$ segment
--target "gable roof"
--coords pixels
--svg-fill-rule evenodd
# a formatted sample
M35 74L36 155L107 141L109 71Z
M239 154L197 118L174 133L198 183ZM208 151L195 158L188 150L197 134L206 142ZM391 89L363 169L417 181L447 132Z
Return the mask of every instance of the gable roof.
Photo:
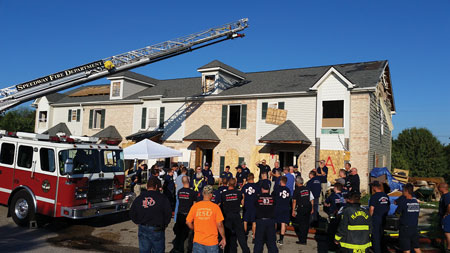
M100 139L118 140L122 140L122 137L118 131L114 126L111 125L106 128L93 135L93 137L96 137Z
M44 132L43 133L43 134L47 134L51 136L55 136L59 133L63 133L67 136L69 136L72 134L65 123L60 123L50 128Z
M282 143L303 144L311 144L311 142L306 136L291 120L288 120L267 134L258 141L261 143Z
M124 72L119 72L114 74L107 77L109 79L114 79L122 77L132 79L154 85L158 83L159 80L151 77L147 76L131 71L122 71Z
M218 60L213 60L207 64L202 66L196 70L201 71L206 69L217 68L221 68L228 71L245 79L246 75L245 73L238 70Z
M213 130L207 125L204 125L190 134L183 138L183 140L190 141L195 141L214 142L220 142L220 140Z
M288 93L295 92L304 92L314 94L314 91L310 90L330 68L333 68L358 88L375 88L378 84L383 72L387 65L387 61L378 61L342 64L313 67L288 69L245 73L246 79L242 82L221 92L220 94L212 94L207 96L213 98L217 96L229 96L259 94ZM123 98L123 100L138 100L144 97L151 96L161 96L164 98L175 98L198 97L202 97L201 82L201 77L189 77L184 78L161 80L153 87L149 87L138 93ZM73 103L96 102L110 101L109 96L105 95L81 97L74 97L68 98L69 95L81 87L62 94L57 93L47 96L50 103ZM200 69L211 67L222 67L234 71L232 67L215 60L201 67ZM133 72L124 72L126 76L131 73L138 74ZM112 76L120 76L120 72Z

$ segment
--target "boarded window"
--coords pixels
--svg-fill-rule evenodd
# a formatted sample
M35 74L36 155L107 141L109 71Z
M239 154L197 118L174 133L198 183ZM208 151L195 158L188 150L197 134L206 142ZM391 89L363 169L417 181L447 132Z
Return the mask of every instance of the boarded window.
M236 129L240 128L241 124L241 105L230 105L229 107L228 128Z
M1 147L0 156L0 163L10 165L12 165L14 161L15 153L15 146L14 144L6 143L2 143Z
M32 167L33 155L33 148L30 146L19 146L18 157L17 165L20 167L25 168L30 168Z
M335 101L324 101L322 102L323 112L322 127L343 127L344 125L344 101L342 100L337 100Z
M40 166L42 171L53 172L55 171L55 154L53 149L43 148L41 148L40 151Z
M121 89L121 82L113 82L112 85L112 97L120 97Z

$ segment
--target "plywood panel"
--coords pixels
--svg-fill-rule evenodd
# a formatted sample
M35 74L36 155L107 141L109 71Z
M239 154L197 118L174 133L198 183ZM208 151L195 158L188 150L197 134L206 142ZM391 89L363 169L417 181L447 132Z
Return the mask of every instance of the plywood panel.
M236 172L235 167L237 167L238 166L239 154L237 150L235 149L228 149L225 154L225 166L230 166L230 170L235 176Z
M343 168L344 168L344 163L346 160L350 160L350 152L346 151L338 150L320 150L320 160L324 160L326 161L326 165L328 168L328 181L335 183L335 179L339 177L339 170Z
M250 161L250 163L246 165L250 168L250 169L253 174L254 172L255 178L259 178L259 176L260 172L258 167L256 165L257 162L259 162L264 159L266 160L267 164L270 164L270 160L271 156L270 153L262 153L258 152L264 147L262 146L253 146Z
M272 108L268 108L267 110L266 119L266 123L280 125L286 121L287 115L287 110L278 109Z

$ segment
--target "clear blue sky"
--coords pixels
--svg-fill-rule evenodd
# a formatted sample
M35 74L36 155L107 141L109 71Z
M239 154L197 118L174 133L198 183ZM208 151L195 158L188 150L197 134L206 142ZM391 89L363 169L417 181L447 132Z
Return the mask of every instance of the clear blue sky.
M281 69L388 59L390 64L397 113L394 117L394 136L406 127L428 127L443 143L448 143L450 135L450 1L294 1L208 1L0 1L0 87L9 86L78 65L181 36L245 17L250 18L250 28L246 30L247 37L241 40L230 41L134 70L137 72L161 79L200 75L195 69L215 58L245 72ZM106 83L105 79L95 83Z

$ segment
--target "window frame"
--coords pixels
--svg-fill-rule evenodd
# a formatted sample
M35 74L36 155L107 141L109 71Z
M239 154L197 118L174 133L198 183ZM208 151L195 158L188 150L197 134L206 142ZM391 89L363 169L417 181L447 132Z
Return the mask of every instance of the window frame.
M110 97L112 99L121 99L123 96L123 80L111 80ZM114 92L115 90L114 86L118 84L119 85L118 92L118 94L117 94Z
M16 150L17 146L16 143L6 142L2 142L0 145L0 164L3 166L7 166L5 167L11 166L9 167L14 167L15 161L15 160L17 157ZM12 162L11 164L5 163L4 164L1 160L2 150L4 144L9 144L14 146L13 151L13 155Z
M48 111L39 111L38 120L39 123L47 123L48 119ZM42 120L42 115L45 115L45 120Z
M30 145L28 145L20 144L19 146L18 144L18 149L17 153L16 164L17 166L15 167L27 170L32 170L33 165L34 161L34 151L35 147ZM31 162L30 167L26 167L19 165L21 154L20 149L23 147L31 148Z
M101 125L102 111L104 109L93 109L92 108L93 112L92 129L101 129ZM97 127L97 114L95 113L99 112L100 117L99 121L99 125Z
M147 129L154 129L159 127L159 112L158 107L147 107L147 120L146 118L147 124ZM152 113L151 112L153 109L155 117L153 118L150 117ZM153 127L150 123L151 121L151 120L154 120L155 124Z
M233 130L240 129L241 129L242 123L242 104L228 104L227 121L227 129ZM230 108L233 106L239 106L239 127L237 128L231 128L230 126L231 112Z
M56 160L56 153L57 153L55 149L50 147L40 147L39 150L39 173L42 173L51 175L55 174L58 169L56 168L59 167L59 166ZM53 152L54 170L52 171L44 170L42 169L42 165L41 152L43 149L52 150ZM48 153L47 154L48 156Z
M345 128L345 101L344 99L340 99L338 100L322 100L322 108L321 123L322 129L340 129ZM325 118L324 115L325 106L324 105L325 102L339 102L337 101L342 101L342 118L328 118L330 117ZM324 119L342 119L342 126L324 126Z

